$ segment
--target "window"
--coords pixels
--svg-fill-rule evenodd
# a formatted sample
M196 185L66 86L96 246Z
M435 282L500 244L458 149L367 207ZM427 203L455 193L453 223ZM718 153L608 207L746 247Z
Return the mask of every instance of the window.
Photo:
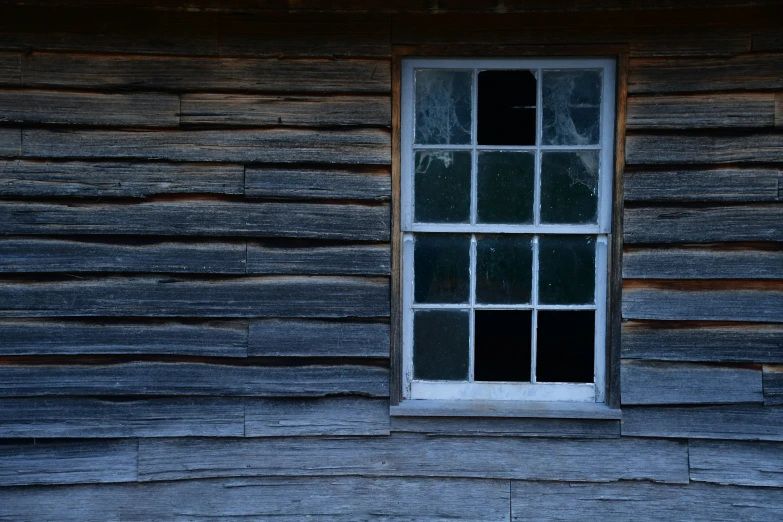
M614 136L614 59L406 59L402 61L401 106L402 371L403 399L454 399L604 402L605 372L608 235L610 231Z

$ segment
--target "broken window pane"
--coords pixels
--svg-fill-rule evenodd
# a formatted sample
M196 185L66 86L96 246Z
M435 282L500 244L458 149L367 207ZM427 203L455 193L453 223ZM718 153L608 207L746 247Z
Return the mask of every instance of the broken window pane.
M481 223L508 223L512 224L533 223L534 184L535 180L535 161L534 154L530 152L483 151L478 154L477 205L477 221Z
M415 131L414 142L420 144L471 144L472 110L472 71L463 71L424 69L418 69L415 73Z
M538 382L594 383L594 336L595 312L591 310L585 311L560 311L540 310L538 313L536 363L536 378Z
M556 70L552 71L543 71L542 96L543 111L542 144L547 145L583 145L598 144L600 136L600 110L602 75L600 70Z
M421 223L468 223L470 219L471 173L471 151L417 151L415 155L415 168L414 207L415 221Z
M580 224L597 222L599 151L579 151L577 152L542 152L541 169L541 220L545 223L561 223Z
M487 235L477 237L476 254L476 299L478 303L493 304L517 304L530 302L532 282L532 244L530 236L516 235Z
M531 320L532 312L528 310L478 310L475 312L474 379L480 381L530 382L531 360Z
M477 129L477 140L479 145L536 145L536 81L535 74L528 70L486 70L478 72Z
M548 235L539 237L539 302L543 304L594 304L595 268L595 236Z
M414 299L416 303L467 303L469 298L470 235L453 234L417 234L414 240Z
M415 311L413 331L415 348L413 356L414 378L428 380L467 380L469 363L469 312L460 310Z

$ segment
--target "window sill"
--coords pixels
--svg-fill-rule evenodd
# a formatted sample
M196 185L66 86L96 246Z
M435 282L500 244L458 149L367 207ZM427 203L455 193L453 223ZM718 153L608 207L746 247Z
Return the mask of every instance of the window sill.
M479 401L406 400L395 406L390 406L390 415L397 417L486 417L531 418L584 419L621 420L621 410L608 407L604 404L594 403L556 402Z

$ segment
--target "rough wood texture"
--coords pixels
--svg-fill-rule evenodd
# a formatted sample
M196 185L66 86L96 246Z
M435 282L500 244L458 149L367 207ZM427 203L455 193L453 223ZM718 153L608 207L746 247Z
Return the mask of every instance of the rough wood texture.
M733 324L727 325L644 322L628 321L623 326L623 336L622 353L623 358L657 360L719 362L776 362L783 363L783 325Z
M348 126L390 126L389 101L388 96L265 96L221 94L208 94L183 94L182 99L181 120L183 124L203 125L274 126L317 127ZM774 100L770 114L774 113Z
M693 522L726 522L737 520L752 522L768 522L779 518L783 510L783 492L778 490L693 484L682 486L626 482L607 484L583 484L512 482L511 487L512 500L511 505L513 522L545 520L565 521L582 520L633 520L637 522L660 522L685 518Z
M107 196L130 197L142 197L159 194L187 193L192 194L206 193L215 194L243 194L243 167L238 165L182 164L150 163L86 162L27 161L16 160L12 161L0 161L0 195L33 197L68 196L100 197Z
M0 122L35 124L57 124L111 126L176 127L179 123L179 98L176 94L154 93L104 94L98 93L44 91L36 90L5 90L0 98Z
M26 366L0 366L0 396L9 397L78 395L182 395L259 396L320 396L332 394L356 394L381 397L388 396L388 369L368 366L303 366L293 367L271 366L236 366L223 364L135 362L109 365Z
M47 484L64 484L136 481L137 477L137 442L133 440L113 441L63 442L39 442L24 444L0 444L0 486Z
M778 92L775 96L775 127L779 128L783 127L783 93Z
M667 96L633 96L628 99L627 125L629 130L656 129L735 128L774 128L775 93L742 93L740 94L704 94L684 96L673 95Z
M85 240L31 239L0 238L0 272L47 272L51 273L96 272L142 272L244 274L246 262L246 247L244 242L150 242L107 243Z
M629 165L682 164L723 164L746 163L771 163L779 161L779 152L783 144L783 134L728 135L672 135L632 134L627 137L626 146L626 160Z
M0 157L16 157L21 155L21 136L22 132L20 129L6 128L0 128Z
M598 481L632 479L685 483L688 479L686 444L672 441L657 441L636 439L572 440L491 437L474 439L459 437L432 437L408 434L394 434L390 437L375 437L357 442L356 438L242 439L140 439L139 444L139 479L144 480L188 479L222 476L274 475L323 476L353 475L372 476L424 476L527 479L532 480L577 480Z
M628 88L630 93L699 92L740 90L767 90L783 88L783 78L780 74L783 64L783 54L745 54L728 58L636 58L631 60Z
M630 170L625 172L624 185L624 197L626 201L678 201L689 202L734 201L752 202L757 201L779 201L778 180L783 175L783 171L776 169L750 168L719 168L704 170L658 170L648 171Z
M312 519L321 522L344 522L350 520L361 520L427 522L507 522L509 518L509 485L507 481L456 479L344 477L338 478L289 478L275 477L208 480L160 483L65 487L14 488L0 492L4 512L12 520L100 522L115 520L143 522L166 519L217 520L274 520L278 522L293 522Z
M783 405L783 365L763 365L763 383L764 405Z
M0 85L19 85L21 81L21 53L12 53L0 52Z
M106 323L75 321L0 320L0 356L15 355L142 354L170 354L195 356L245 357L247 352L248 323L243 321L233 322L222 321L192 323L164 322L123 322L113 321Z
M783 279L783 251L774 245L771 249L741 248L727 248L721 244L710 248L689 247L683 248L636 248L625 250L623 262L623 277L635 279Z
M318 199L389 200L391 190L388 172L378 171L353 171L337 170L247 168L245 175L245 192L247 196L278 198L297 198Z
M622 403L626 405L677 404L761 403L763 399L762 392L762 376L760 368L751 368L660 362L624 361L621 368L622 382Z
M543 401L539 402L527 401L491 401L475 400L467 401L456 399L452 400L406 400L390 407L391 416L414 417L461 417L484 418L494 417L505 418L541 418L566 419L620 420L622 412L616 408L611 408L604 404L596 403L560 401Z
M431 435L472 437L477 436L492 436L503 437L510 436L567 438L616 438L620 436L620 421L583 419L493 418L479 417L456 418L444 417L404 417L392 416L391 421L391 429L395 432L416 432Z
M624 238L626 243L703 243L747 241L783 241L783 205L765 204L710 207L626 207L624 218Z
M691 481L735 485L783 487L783 445L778 443L760 442L733 442L694 440L689 442L689 459Z
M783 51L783 32L779 30L763 31L752 34L752 49L754 52L775 51Z
M692 438L783 441L783 408L757 405L728 405L722 406L643 407L624 407L621 431L623 436L675 438Z
M114 131L74 129L68 130L56 130L32 129L23 131L23 155L27 157L58 158L121 158L160 159L176 161L232 162L317 163L368 164L389 164L389 131L377 129L330 130L326 131L276 128L261 130L239 130L228 132L221 130L204 130Z
M216 200L182 199L173 201L167 200L128 204L84 203L41 203L9 201L0 206L0 222L4 223L4 234L109 234L116 235L221 236L255 236L383 241L389 238L389 205L369 205L261 202L244 201L234 202Z
M292 356L311 357L389 357L389 325L384 323L358 323L282 320L270 319L251 322L249 331L248 352L249 356L288 357Z
M250 437L380 435L389 435L389 402L385 399L345 398L324 398L322 399L245 399L245 436ZM357 446L364 443L360 440L356 440Z
M390 255L388 245L362 245L320 246L288 246L265 243L248 243L247 248L247 273L274 274L305 274L320 275L345 274L390 275Z
M52 398L0 399L0 438L74 438L215 436L238 437L244 436L244 408L241 399L220 399L201 397L195 398L138 399L113 401L101 399L77 398Z
M0 285L0 317L110 316L115 317L129 316L158 317L173 316L184 317L380 317L389 315L388 280L352 277L281 277L270 277L215 279L210 280L140 277L124 278L112 277L58 281L8 282Z
M23 57L23 85L33 87L114 88L125 89L203 91L322 93L388 93L390 88L390 73L388 59L357 59L345 60L323 59L261 59L243 58L143 56L82 54L70 54L35 52Z

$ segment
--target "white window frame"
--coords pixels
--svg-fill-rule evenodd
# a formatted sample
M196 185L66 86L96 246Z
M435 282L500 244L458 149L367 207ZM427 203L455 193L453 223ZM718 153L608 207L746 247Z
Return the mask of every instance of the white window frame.
M608 236L611 232L612 210L612 184L614 165L615 97L616 61L608 58L494 59L463 59L409 58L402 61L401 81L401 210L402 260L402 340L403 400L556 401L605 403L606 382L606 325L608 278ZM413 304L414 282L413 265L414 235L419 232L447 232L471 234L470 263L469 382L414 380L413 375L413 312L417 309L468 309L464 304ZM542 93L541 74L542 69L601 69L603 81L599 145L585 146L541 146ZM522 69L536 71L537 97L536 146L493 146L477 144L477 71L491 69ZM414 72L416 68L473 70L471 145L413 145L414 113ZM551 150L599 150L598 213L597 224L579 225L546 225L540 223L540 170L541 152ZM437 224L413 223L413 196L414 150L447 149L471 150L473 158L471 177L471 224ZM535 152L534 225L508 225L476 224L477 190L476 158L478 150L514 150ZM537 310L595 310L594 383L535 383ZM474 309L532 309L531 383L474 382ZM531 304L515 305L476 305L475 293L476 233L509 233L533 235L533 275ZM575 234L596 236L595 305L538 305L538 234Z

